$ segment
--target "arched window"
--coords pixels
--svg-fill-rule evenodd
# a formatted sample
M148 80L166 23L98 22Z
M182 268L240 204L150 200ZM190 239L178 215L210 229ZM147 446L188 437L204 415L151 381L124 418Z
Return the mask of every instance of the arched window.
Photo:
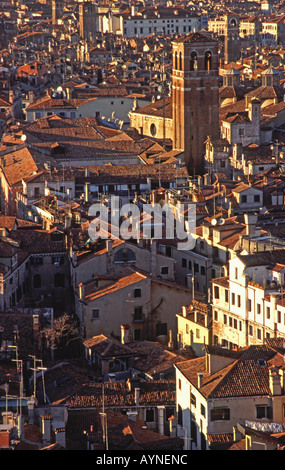
M177 52L175 52L174 57L174 69L177 70L178 64L177 56Z
M197 64L197 54L194 50L192 53L191 51L190 58L190 71L196 71L198 67Z
M205 70L209 71L212 70L212 53L210 51L206 51L205 54Z
M179 70L182 70L182 54L180 51L179 56Z
M152 136L155 136L157 131L156 127L154 123L152 123L150 127L150 131Z

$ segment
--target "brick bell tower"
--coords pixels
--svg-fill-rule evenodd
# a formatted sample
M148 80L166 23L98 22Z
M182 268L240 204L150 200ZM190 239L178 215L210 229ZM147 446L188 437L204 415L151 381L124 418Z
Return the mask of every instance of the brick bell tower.
M184 158L189 174L203 174L204 168L205 142L209 135L213 140L219 138L219 121L218 66L218 41L199 33L191 33L183 37L177 39L172 43L173 49L172 95L173 117L173 149L184 150Z

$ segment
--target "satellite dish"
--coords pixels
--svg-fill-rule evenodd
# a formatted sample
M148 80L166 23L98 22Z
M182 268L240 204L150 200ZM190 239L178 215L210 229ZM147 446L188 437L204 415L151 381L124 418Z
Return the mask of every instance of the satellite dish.
M26 140L26 136L24 133L21 137L21 141L25 142Z
M225 223L225 219L221 218L218 220L218 225L223 225Z
M217 225L217 220L215 219L214 218L211 222L211 223L213 226Z

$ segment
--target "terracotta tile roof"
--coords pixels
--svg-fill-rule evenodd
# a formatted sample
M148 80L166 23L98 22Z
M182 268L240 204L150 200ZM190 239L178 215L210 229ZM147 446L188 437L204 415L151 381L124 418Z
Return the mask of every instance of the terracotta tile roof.
M166 381L162 380L158 381L153 381L147 382L140 382L138 387L140 388L140 406L156 406L161 404L166 405L175 405L175 380L171 381L170 380ZM134 391L128 389L128 385L124 382L109 382L104 384L104 402L106 409L118 409L125 408L129 406L135 406L135 396ZM76 394L67 398L64 402L71 408L79 408L102 407L103 403L103 383L89 383L81 387Z
M269 367L275 366L280 367L284 365L283 356L271 348L266 346L252 346L239 350L235 353L241 357L235 359L233 358L233 362L210 376L206 369L206 358L204 357L187 361L176 365L177 369L198 389L198 380L197 376L198 372L203 374L203 382L199 392L207 398L247 397L252 396L271 395L269 383ZM258 359L264 360L266 365L263 366L258 363Z
M25 108L28 111L37 110L41 110L64 109L77 109L81 106L97 99L92 97L91 98L79 99L68 99L66 98L62 99L52 98L48 95L35 101Z
M90 338L84 341L84 346L91 349L97 354L103 358L109 357L128 356L132 356L135 354L133 350L126 345L123 344L114 338L108 337L104 334L100 334L100 335Z
M39 170L28 148L25 147L23 148L1 156L1 167L6 179L11 187L15 185L21 181L24 177L30 176Z
M139 273L130 271L115 281L109 283L101 287L97 288L97 282L93 281L85 286L85 294L84 301L87 303L93 302L93 301L106 295L110 295L119 290L146 279L146 277Z
M136 449L141 450L182 450L183 442L181 438L170 438L164 435L161 435L154 431L146 428L145 423L137 421L136 423L129 420L127 416L117 411L106 409L108 428L108 438L109 450L132 450ZM81 440L83 431L87 432L88 437L92 443L94 443L97 449L103 450L104 448L102 440L101 421L99 414L99 410L90 410L86 409L78 410L70 409L68 415L68 421L66 430L67 442L73 442Z
M172 117L172 97L167 97L164 103L162 99L137 109L137 110L131 112L131 114L140 114L154 116L159 117L163 117L165 114L165 117L171 119Z

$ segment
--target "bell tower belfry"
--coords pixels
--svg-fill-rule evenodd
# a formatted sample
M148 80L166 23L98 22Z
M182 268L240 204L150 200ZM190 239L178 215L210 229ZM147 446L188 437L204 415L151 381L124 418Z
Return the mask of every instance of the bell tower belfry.
M229 64L231 62L236 62L240 57L240 42L239 27L239 23L237 18L231 15L225 15L225 24L224 47L224 60L225 64Z
M219 104L218 81L219 77L218 50L218 41L200 33L191 33L183 37L176 39L173 43L172 99L173 133L173 148L184 152L184 160L190 174L202 174L204 169L205 142L208 136L216 140L219 136Z

